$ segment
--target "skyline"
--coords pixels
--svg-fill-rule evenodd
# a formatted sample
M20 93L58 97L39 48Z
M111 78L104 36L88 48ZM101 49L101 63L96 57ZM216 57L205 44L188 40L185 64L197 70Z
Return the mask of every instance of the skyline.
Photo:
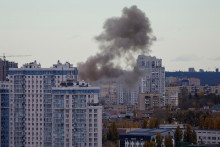
M99 45L93 38L102 32L104 23L106 19L120 16L123 8L135 5L144 12L150 21L153 32L157 39L151 47L151 51L150 55L163 59L163 65L167 71L188 70L189 67L194 67L197 71L200 69L215 71L215 67L220 68L219 64L220 62L219 50L220 46L218 41L220 37L219 21L220 12L219 8L220 2L216 0L210 1L206 0L180 1L169 0L165 2L161 0L154 2L153 0L145 1L135 1L135 3L130 1L118 1L105 2L99 1L87 2L87 6L84 2L64 1L42 1L32 2L24 0L20 1L8 0L10 1L0 1L0 16L1 20L0 27L0 49L2 54L9 55L33 55L30 57L8 58L8 60L18 62L19 67L26 63L36 60L44 67L50 67L59 60L63 62L67 61L71 63L75 66L80 62L85 62L89 56L94 55L99 51L98 47Z

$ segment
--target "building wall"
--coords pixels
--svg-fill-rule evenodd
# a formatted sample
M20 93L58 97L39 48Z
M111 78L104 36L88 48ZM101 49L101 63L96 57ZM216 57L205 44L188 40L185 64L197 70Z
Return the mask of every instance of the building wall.
M18 63L12 62L5 60L0 59L0 81L6 81L7 76L9 72L9 68L18 68Z
M9 145L9 84L8 82L4 82L0 81L0 146L3 147L8 147Z
M162 59L158 59L155 57L140 55L139 54L137 61L138 68L143 71L144 71L144 75L140 78L139 83L139 93L160 93L163 97L164 99L165 93L165 69L166 68L162 67Z
M219 144L220 142L220 131L218 130L195 130L197 134L197 140L198 144L202 144L200 143L207 144Z
M53 137L52 142L53 142L52 146L56 147L65 146L77 146L98 147L102 147L102 107L98 106L98 101L99 88L95 87L79 87L75 86L73 87L67 87L53 88L52 93L53 93L52 97L53 105L52 109L53 125Z
M67 80L71 75L74 80L77 80L77 69L73 67L68 63L64 64L59 63L55 64L53 68L41 68L40 65L35 62L29 64L25 64L22 68L15 69L10 69L9 73L10 91L10 126L10 146L24 146L25 143L28 147L37 146L52 146L52 95L51 91L53 86L55 87L59 87L61 82Z
M165 105L169 105L174 107L178 107L178 104L179 100L178 102L179 97L178 99L178 94L179 90L178 87L165 87Z
M103 100L104 100L106 106L107 105L116 105L117 103L117 83L113 82L109 82L101 84L100 89L100 99Z
M162 95L157 93L140 93L138 96L138 109L141 110L149 110L155 108L161 108L159 107L163 106L163 104Z

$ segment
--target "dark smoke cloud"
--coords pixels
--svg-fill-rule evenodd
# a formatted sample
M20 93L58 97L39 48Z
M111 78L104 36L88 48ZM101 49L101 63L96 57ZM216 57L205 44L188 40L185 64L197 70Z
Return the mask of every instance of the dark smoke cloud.
M127 84L131 84L138 79L141 73L136 66L135 56L139 54L147 54L150 52L149 48L155 39L155 38L152 34L152 29L151 29L149 20L142 11L135 6L129 8L125 7L122 11L122 17L114 17L106 20L103 27L104 31L99 35L95 38L100 44L100 52L95 55L88 58L86 62L78 64L79 74L80 78L91 82L96 81L103 78L113 78L124 77ZM122 68L120 62L122 57L125 61L125 66L131 68L131 70L127 70Z

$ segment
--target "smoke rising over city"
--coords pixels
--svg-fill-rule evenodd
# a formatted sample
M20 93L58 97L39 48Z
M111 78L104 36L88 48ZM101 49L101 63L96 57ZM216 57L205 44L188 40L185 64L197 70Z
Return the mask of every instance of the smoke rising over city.
M89 57L86 62L82 62L78 64L79 75L81 79L86 80L91 82L99 80L104 78L108 79L114 78L123 77L127 84L131 84L138 79L141 73L136 66L136 60L138 54L149 54L150 50L149 48L154 40L157 40L152 34L152 30L150 26L150 21L146 16L144 12L137 8L137 6L132 6L129 8L125 7L122 11L122 17L113 17L106 20L103 27L103 32L99 35L95 37L95 38L100 45L99 46L100 52L95 55ZM120 62L123 61L123 63Z

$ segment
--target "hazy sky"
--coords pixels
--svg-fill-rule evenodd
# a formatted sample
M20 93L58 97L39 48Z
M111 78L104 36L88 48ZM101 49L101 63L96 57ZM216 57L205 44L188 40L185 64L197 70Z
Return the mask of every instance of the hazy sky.
M72 0L0 0L0 54L13 55L33 55L29 57L15 57L6 59L18 62L20 67L24 63L36 60L44 67L48 67L57 62L58 58L62 62L68 61L75 65L79 62L85 61L89 56L98 53L98 44L93 38L98 35L102 32L103 24L108 17L121 16L121 12L124 7L128 7L135 5L140 9L145 12L146 16L150 19L153 32L157 39L151 47L151 55L163 59L163 64L167 70L171 71L178 70L186 70L190 67L195 67L197 70L201 68L208 70L213 70L217 67L220 68L220 0L107 0L90 0L86 1Z

